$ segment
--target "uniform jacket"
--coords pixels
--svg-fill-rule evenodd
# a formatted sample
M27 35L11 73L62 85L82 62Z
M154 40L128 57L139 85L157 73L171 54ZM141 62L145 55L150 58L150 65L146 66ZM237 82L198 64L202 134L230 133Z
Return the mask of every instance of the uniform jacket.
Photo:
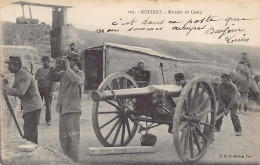
M56 110L57 112L62 114L76 112L81 112L81 100L82 84L84 84L84 73L76 67L74 67L73 70L71 69L61 71L55 74L55 81L60 81L60 89L59 94L57 100L57 105Z
M220 103L224 104L228 109L232 109L232 107L236 104L238 104L238 91L236 86L234 85L236 84L231 83L228 85L227 86L222 83L221 85L220 83L219 92L219 97Z
M15 75L15 79L12 87L13 88L5 86L5 91L7 95L18 96L21 101L21 105L24 113L39 109L43 108L42 107L42 103L34 77L28 72L23 69L20 69Z
M236 84L239 91L242 92L248 93L249 92L250 80L251 82L249 70L245 69L242 73L242 71L236 73L234 79L234 83Z
M138 67L135 67L131 69L127 72L130 76L132 76L134 80L139 81L150 81L150 72L145 70L143 70Z
M38 81L38 87L52 87L52 83L53 79L51 75L53 74L51 74L52 70L51 67L47 67L49 68L41 68L36 71L35 75L35 79L39 80Z
M75 48L73 51L69 50L67 50L64 54L64 56L68 56L71 52L72 53L78 54L78 49Z

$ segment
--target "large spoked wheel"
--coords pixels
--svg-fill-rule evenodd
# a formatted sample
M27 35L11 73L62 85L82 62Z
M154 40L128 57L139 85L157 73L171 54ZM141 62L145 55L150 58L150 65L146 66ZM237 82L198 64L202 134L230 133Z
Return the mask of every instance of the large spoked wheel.
M121 99L113 98L115 99L104 101L97 101L93 103L92 119L94 131L97 137L102 144L107 147L118 146L124 146L128 144L132 139L137 131L138 125L131 120L131 114L127 113L127 109L132 107L134 103L133 99ZM100 91L109 90L116 90L121 89L138 88L137 84L134 79L130 76L124 73L114 73L106 78L100 85L97 90L102 90Z
M177 104L173 119L173 134L174 144L177 152L180 157L184 162L188 162L192 163L198 161L205 153L208 148L213 136L215 122L216 112L216 100L214 91L212 85L208 82L206 78L200 77L194 78L186 84L181 93Z

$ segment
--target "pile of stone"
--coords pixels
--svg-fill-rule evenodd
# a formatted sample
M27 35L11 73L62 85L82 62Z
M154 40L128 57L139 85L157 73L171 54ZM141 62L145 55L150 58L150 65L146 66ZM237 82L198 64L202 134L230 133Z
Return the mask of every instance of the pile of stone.
M38 24L39 22L39 20L37 19L29 19L22 16L21 17L17 17L16 20L16 24Z

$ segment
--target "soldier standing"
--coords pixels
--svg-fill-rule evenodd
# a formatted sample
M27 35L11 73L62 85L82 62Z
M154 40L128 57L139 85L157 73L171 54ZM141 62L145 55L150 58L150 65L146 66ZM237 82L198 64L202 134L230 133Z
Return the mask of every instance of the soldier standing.
M54 67L55 73L55 81L60 81L60 87L59 94L57 99L57 103L56 112L60 113L59 124L59 135L61 147L64 153L69 157L75 161L79 160L79 152L80 130L80 121L79 123L81 112L81 106L82 84L84 84L84 74L78 67L79 62L79 58L77 54L71 53L63 60L65 66L59 72L58 67Z
M251 80L249 70L246 68L241 64L239 64L237 68L237 72L234 77L234 83L236 84L237 88L241 95L241 99L244 111L243 114L246 115L248 100L249 86L250 88Z
M41 98L43 100L44 97L46 107L46 111L45 120L47 125L50 126L51 118L51 103L53 94L55 90L55 83L53 82L52 73L53 72L51 67L50 66L50 58L47 56L43 56L41 60L42 60L43 67L37 70L35 74L35 78L38 82L38 87Z

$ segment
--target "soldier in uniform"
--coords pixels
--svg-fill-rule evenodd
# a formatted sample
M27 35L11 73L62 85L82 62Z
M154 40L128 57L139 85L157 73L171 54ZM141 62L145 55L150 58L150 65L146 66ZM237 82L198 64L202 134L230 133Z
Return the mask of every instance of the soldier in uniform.
M187 82L184 77L184 74L182 73L177 73L173 76L175 76L175 80L177 85L179 85L183 87L185 86Z
M65 52L65 56L67 56L71 53L73 53L77 54L78 53L78 49L76 49L75 45L76 47L75 43L71 43L70 45L70 49L69 50Z
M80 124L81 106L82 86L84 83L85 78L83 71L79 70L77 64L79 64L79 58L77 54L71 53L66 57L68 58L63 59L64 68L59 71L56 67L54 68L55 72L55 81L60 81L60 87L59 94L57 99L57 103L56 110L60 115L59 122L59 135L61 147L64 153L74 161L78 161L79 157L79 152L80 130Z
M237 136L241 136L242 134L242 130L241 126L240 121L237 115L237 111L239 104L237 100L237 95L238 91L236 85L231 82L230 81L230 76L227 74L222 74L221 78L222 80L222 82L219 87L219 104L217 114L219 114L225 111L226 108L226 116L228 111L230 111L231 115L231 119ZM222 120L223 116L221 118L216 121L215 130L215 132L219 132L222 124Z
M242 64L244 66L245 70L248 70L249 72L250 82L249 87L252 91L256 99L256 101L259 105L260 103L260 92L257 84L254 78L255 76L255 75L251 67L251 64L248 58L248 57L247 53L243 53L241 54L242 56L241 60L240 60L238 65ZM237 69L239 68L238 66Z
M41 60L42 60L43 67L37 70L35 74L35 78L38 82L38 87L41 98L45 100L46 110L45 120L47 125L50 126L51 118L51 103L53 94L55 90L55 84L53 81L53 76L52 78L53 73L52 73L53 71L51 67L50 66L50 58L47 56L43 56Z
M8 67L9 71L15 75L15 79L12 87L9 87L4 84L2 85L3 94L14 96L18 96L21 101L21 104L23 111L24 127L23 125L25 139L26 139L34 143L38 144L38 123L42 106L42 102L37 87L34 77L28 72L23 69L22 70L22 65L21 58L19 57L10 56L8 61L5 62L8 63Z
M131 77L133 77L134 80L139 81L146 82L144 83L139 82L139 87L143 87L148 85L150 80L150 71L144 70L144 64L143 62L139 62L137 67L134 67L127 72Z

